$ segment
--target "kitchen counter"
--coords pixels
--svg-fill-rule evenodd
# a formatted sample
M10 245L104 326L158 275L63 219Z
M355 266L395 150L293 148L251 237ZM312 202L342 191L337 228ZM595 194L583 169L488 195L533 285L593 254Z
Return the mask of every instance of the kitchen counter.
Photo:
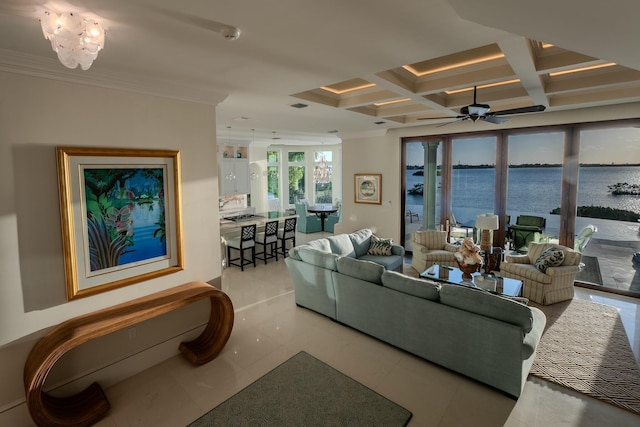
M259 227L264 225L267 221L272 221L276 219L282 222L286 219L299 216L297 214L277 211L271 211L267 212L260 212L253 214L224 218L220 218L220 229L221 235L228 234L239 231L242 226L247 225L255 224Z

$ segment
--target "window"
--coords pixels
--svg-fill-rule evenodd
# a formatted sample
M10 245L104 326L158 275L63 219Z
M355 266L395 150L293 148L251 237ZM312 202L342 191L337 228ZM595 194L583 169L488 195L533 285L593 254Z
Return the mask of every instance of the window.
M269 210L281 210L280 201L280 151L267 151L267 186L268 196Z
M297 152L288 152L288 177L289 199L289 205L293 205L297 201L305 198L305 152L295 151Z
M332 191L332 176L333 170L332 155L332 151L318 151L314 153L314 181L315 203L320 204L332 204L333 200Z
M452 211L458 223L468 227L474 227L477 215L484 213L494 213L496 139L493 135L488 137L462 138L453 138L452 165L452 174L451 178L452 188ZM474 241L479 241L475 235Z
M638 292L640 281L638 273L632 269L623 267L630 265L634 253L640 249L640 243L637 239L640 214L640 129L636 127L616 127L614 128L581 130L580 135L580 156L577 195L577 207L575 248L581 250L584 267L578 275L577 280L620 290ZM591 224L595 233L591 234L588 228Z

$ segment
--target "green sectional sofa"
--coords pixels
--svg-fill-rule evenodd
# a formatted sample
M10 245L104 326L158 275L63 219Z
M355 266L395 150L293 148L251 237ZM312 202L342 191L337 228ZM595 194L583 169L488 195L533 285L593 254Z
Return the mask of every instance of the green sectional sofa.
M407 276L372 260L366 260L353 255L331 252L331 243L314 241L293 248L285 260L294 283L296 304L305 307L406 351L503 391L516 398L520 396L533 362L536 349L547 320L542 311L507 298L465 286L442 284ZM338 235L358 239L358 234L354 235ZM365 242L360 240L360 254Z

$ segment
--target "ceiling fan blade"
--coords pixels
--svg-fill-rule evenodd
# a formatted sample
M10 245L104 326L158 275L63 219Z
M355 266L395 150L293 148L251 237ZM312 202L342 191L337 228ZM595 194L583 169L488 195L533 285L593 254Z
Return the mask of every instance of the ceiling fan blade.
M419 117L415 119L420 121L424 120L434 120L451 119L455 117L447 116L445 117ZM458 118L463 117L465 116L458 116L454 118Z
M496 124L500 124L505 122L509 120L509 119L498 116L488 115L487 116L483 116L479 118L481 120L492 123Z
M451 124L469 119L469 116L458 116L455 120L438 125L435 127L442 127Z
M547 106L541 105L536 105L534 106L526 107L510 109L506 110L492 112L487 114L489 116L494 116L498 115L500 116L518 114L528 113L535 112L540 112L545 110Z

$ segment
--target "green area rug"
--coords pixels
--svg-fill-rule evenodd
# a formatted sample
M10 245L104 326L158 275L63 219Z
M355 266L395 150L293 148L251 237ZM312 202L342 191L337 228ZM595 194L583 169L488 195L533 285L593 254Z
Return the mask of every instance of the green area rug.
M304 352L300 352L189 425L189 427L220 426L406 426L412 416L411 412L398 405L308 354Z

